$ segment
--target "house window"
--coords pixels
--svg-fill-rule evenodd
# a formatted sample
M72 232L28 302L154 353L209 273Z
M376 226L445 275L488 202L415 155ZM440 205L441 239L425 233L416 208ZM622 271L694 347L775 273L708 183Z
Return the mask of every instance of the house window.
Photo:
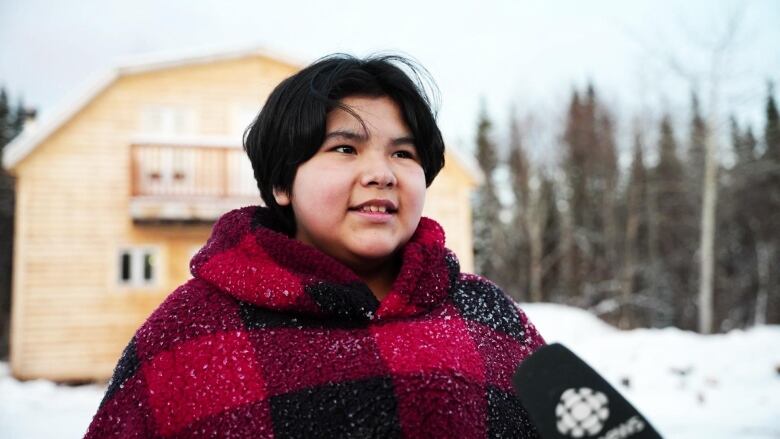
M168 105L148 105L143 108L141 113L140 128L141 132L145 134L160 135L168 136L193 134L195 131L195 113L193 109L182 106Z
M118 281L120 285L136 287L154 286L159 276L160 264L159 252L156 248L148 247L132 247L120 249L118 256L119 274Z

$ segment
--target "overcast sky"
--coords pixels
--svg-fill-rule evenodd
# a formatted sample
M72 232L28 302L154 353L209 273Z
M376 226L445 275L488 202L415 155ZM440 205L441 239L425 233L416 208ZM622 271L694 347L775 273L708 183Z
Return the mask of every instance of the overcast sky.
M636 116L650 121L663 111L671 111L684 119L688 101L689 85L668 66L667 59L674 56L689 74L704 79L713 42L724 35L730 17L741 15L723 80L721 109L737 112L740 118L759 125L767 78L780 83L780 1L529 1L509 0L459 1L399 0L381 2L361 0L304 1L82 0L77 2L34 0L0 0L0 82L14 97L23 96L26 103L39 109L43 117L90 77L115 65L120 58L154 52L176 53L193 49L260 45L306 63L335 51L364 55L376 51L397 51L413 56L429 70L441 89L440 120L446 139L470 148L481 98L498 125L505 126L511 104L522 114L534 113L540 128L552 132L573 87L581 87L590 79L618 115L623 131ZM701 92L706 95L707 83L700 83Z

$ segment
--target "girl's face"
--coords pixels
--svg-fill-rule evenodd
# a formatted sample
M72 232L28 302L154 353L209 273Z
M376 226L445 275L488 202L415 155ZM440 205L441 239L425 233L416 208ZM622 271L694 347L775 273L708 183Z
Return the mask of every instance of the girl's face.
M426 186L424 171L420 163L411 132L404 121L397 104L390 97L346 97L340 102L353 109L365 123L365 130L354 116L340 109L335 109L327 115L325 140L315 155L298 167L290 194L275 193L276 201L281 205L292 205L297 228L296 238L325 252L358 272L386 263L411 237L418 225L423 209Z

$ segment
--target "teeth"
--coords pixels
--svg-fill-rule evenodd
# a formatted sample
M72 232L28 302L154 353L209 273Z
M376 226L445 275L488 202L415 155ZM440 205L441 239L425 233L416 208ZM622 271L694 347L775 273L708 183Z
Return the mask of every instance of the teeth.
M363 206L361 210L361 211L366 212L370 212L374 213L377 212L381 213L385 213L388 211L387 210L386 206L376 206L370 205L372 206Z

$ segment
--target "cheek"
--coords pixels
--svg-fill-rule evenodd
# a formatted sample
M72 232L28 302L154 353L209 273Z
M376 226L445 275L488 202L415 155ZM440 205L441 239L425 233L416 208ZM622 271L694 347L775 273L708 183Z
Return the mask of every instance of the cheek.
M425 176L421 169L418 171L410 172L406 181L407 182L406 189L406 195L407 201L412 208L416 211L418 215L421 215L424 206L426 191Z
M293 209L296 216L321 217L341 211L347 199L349 186L338 174L323 172L304 172L298 174L293 185Z
M313 180L308 188L310 196L308 197L312 204L328 208L328 210L333 210L341 208L348 198L349 192L349 185L345 184L332 176L323 176Z

